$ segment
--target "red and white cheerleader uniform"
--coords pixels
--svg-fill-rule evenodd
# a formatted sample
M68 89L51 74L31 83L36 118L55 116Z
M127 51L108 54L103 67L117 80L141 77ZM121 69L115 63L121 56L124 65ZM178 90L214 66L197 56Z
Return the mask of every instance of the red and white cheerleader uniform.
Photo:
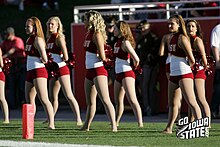
M40 55L38 51L34 45L34 42L36 37L35 35L31 35L28 39L26 43L25 52L27 56L27 66L26 81L33 83L33 80L36 78L48 78L48 75L45 66L42 62L40 58Z
M202 65L201 62L202 64L202 57L200 52L195 49L194 50L193 44L194 46L194 42L197 36L192 36L191 38L190 36L191 47L192 45L193 54L195 58L196 64L198 65L196 70L194 72L193 70L194 78L195 79L203 79L205 80L206 78L205 69Z
M189 78L193 79L193 74L191 69L186 59L187 56L186 55L183 49L181 49L178 45L178 39L180 34L178 33L177 33L172 36L172 37L169 44L169 50L171 50L171 54L170 71L170 81L178 85L180 80L185 78Z
M0 80L4 82L5 82L5 76L2 70L2 68L0 68Z
M58 33L53 33L47 41L47 52L50 52L52 56L53 60L53 61L57 63L59 67L59 72L57 73L59 73L58 77L65 75L70 75L70 73L69 69L66 64L62 59L63 54L62 53L61 48L57 46L56 41L57 36L58 38Z
M119 38L114 47L114 52L116 56L115 67L116 76L116 80L120 83L122 83L122 80L127 77L131 77L135 79L135 75L130 65L130 54L128 52L124 52L121 47L123 40L123 38Z
M108 76L108 72L107 71L104 67L102 60L98 57L97 51L98 51L96 46L94 42L92 40L94 32L94 30L90 30L86 35L86 37L83 45L85 50L86 50L86 63L85 61L86 69L86 78L91 81L97 76L104 75L104 76Z

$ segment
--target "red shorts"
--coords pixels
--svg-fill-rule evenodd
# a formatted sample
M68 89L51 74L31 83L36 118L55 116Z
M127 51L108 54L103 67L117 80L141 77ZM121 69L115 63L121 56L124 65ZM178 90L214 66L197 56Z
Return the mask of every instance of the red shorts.
M133 71L133 70L129 71L116 74L116 80L120 83L122 83L122 80L127 77L131 77L135 79L135 75Z
M93 80L96 76L105 75L103 76L108 76L108 72L107 71L104 67L105 66L101 66L101 67L89 69L86 69L86 78L91 81L93 81Z
M178 85L180 80L185 78L189 78L194 79L194 77L193 73L187 73L189 74L175 76L170 76L170 79L169 80L174 83Z
M204 79L205 81L206 77L205 70L200 70L195 73L194 74L194 79Z
M169 63L165 65L165 67L166 73L170 73L170 63Z
M68 67L66 66L62 66L64 67L60 67L59 70L59 76L58 77L65 75L70 75L70 72Z
M4 72L0 72L0 80L4 82L5 82L5 77Z
M48 78L48 74L46 68L42 67L44 68L39 68L28 71L27 70L26 77L26 81L31 82L29 83L33 83L33 80L37 78Z

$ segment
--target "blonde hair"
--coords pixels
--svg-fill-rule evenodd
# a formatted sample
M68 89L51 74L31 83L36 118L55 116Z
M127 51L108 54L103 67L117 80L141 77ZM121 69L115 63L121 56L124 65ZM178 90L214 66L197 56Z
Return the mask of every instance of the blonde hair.
M136 44L133 36L133 35L130 28L129 24L124 21L120 21L116 23L116 25L120 31L121 36L125 39L123 40L128 40L131 44L134 49Z
M63 26L59 17L55 16L51 17L50 17L47 22L46 24L48 27L49 22L52 20L54 20L57 24L58 26L57 33L61 36L65 37L64 33L63 35L64 29L63 31ZM46 37L48 38L50 35L50 33L48 29L47 30Z
M99 12L92 10L88 11L90 12L86 12L84 16L87 18L88 22L88 30L92 30L92 29L96 32L100 32L102 35L105 41L106 44L107 37L105 29L106 27L105 22L103 18Z
M39 37L43 38L45 41L45 39L42 27L40 20L36 17L32 17L26 20L30 22L31 22L34 28L34 32L35 30L34 34Z

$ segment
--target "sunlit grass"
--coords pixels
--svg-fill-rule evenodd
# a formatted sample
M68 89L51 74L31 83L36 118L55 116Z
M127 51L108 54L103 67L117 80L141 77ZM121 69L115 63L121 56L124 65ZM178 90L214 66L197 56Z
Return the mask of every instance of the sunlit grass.
M94 121L89 132L82 131L78 130L81 129L75 125L75 122L69 121L56 121L56 130L48 130L46 124L42 124L42 121L37 120L35 123L35 132L33 141L40 142L54 142L58 143L79 144L109 145L122 146L207 146L219 146L220 140L220 124L212 124L212 128L210 130L210 138L201 138L186 140L179 140L175 135L175 131L172 135L168 135L161 133L164 128L166 124L164 123L145 123L144 128L138 128L137 123L131 122L122 122L119 127L117 133L111 132L111 127L109 122L98 122ZM9 125L0 124L0 140L8 140L25 141L25 139L22 139L22 124L21 120L13 120Z

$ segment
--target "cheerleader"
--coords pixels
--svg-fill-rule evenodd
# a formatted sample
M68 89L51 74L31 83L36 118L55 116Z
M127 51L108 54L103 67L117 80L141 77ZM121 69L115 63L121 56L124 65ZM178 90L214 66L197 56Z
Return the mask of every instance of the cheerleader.
M4 119L3 123L5 124L9 124L9 111L7 102L5 98L5 76L3 72L3 70L2 70L4 65L3 64L2 51L0 48L0 98L1 108L3 112L4 118Z
M173 107L173 105L175 101L174 96L175 98L175 91L179 88L180 88L184 98L186 101L196 119L200 119L202 117L200 108L196 100L195 94L194 91L194 85L193 74L191 68L195 64L195 60L193 56L189 39L186 30L184 21L181 15L177 15L175 14L169 18L168 23L169 27L169 31L171 34L168 44L168 47L171 53L170 60L170 76L168 85L169 95L169 107ZM164 133L166 133L171 134L172 132L173 125L176 118L170 123L168 123L164 131ZM172 112L169 112L169 117L173 117L173 116ZM176 105L177 109L180 105ZM178 114L178 112L175 113Z
M27 69L25 87L25 93L26 99L30 101L31 102L29 103L34 105L34 112L36 112L36 108L35 101L36 93L40 100L47 114L49 123L48 126L49 129L55 129L54 120L54 114L52 105L50 102L48 97L47 82L48 75L44 64L46 64L48 60L47 58L46 51L46 44L44 39L44 35L41 24L40 20L36 17L32 17L28 19L27 19L25 27L26 34L30 36L29 37L26 42L26 46L25 50L27 57Z
M138 126L143 128L142 112L136 96L135 87L135 75L130 64L130 56L133 60L133 63L135 68L137 68L139 64L140 61L134 49L135 45L135 42L129 26L126 22L122 21L120 21L116 23L114 30L114 35L118 37L118 41L116 43L114 47L114 52L116 55L115 69L116 75L116 79L114 83L114 94L116 102L116 122L118 126L123 113L124 107L124 97L126 93L126 95L131 106L138 121Z
M169 109L168 116L167 128L172 128L173 125L175 121L177 121L181 116L181 109L182 95L181 90L182 89L178 88L173 91L172 92L168 90L168 105ZM159 52L159 56L165 56L165 53L167 53L166 65L165 66L166 76L168 80L168 88L169 86L170 70L171 54L171 50L169 50L168 45L173 35L171 33L163 36L160 46ZM168 132L166 130L165 128L164 133Z
M49 81L49 97L51 98L54 111L54 115L55 115L58 109L58 96L60 88L62 87L63 92L70 105L72 110L75 114L76 118L76 123L77 127L82 125L82 121L80 115L80 111L78 103L75 98L72 92L70 80L70 73L69 69L64 61L68 61L68 53L65 40L65 37L63 33L63 27L59 17L50 17L47 22L47 52L51 53L53 60L54 61L58 64L59 68L58 77L55 77L58 79L51 78Z
M86 119L84 124L81 130L84 130L89 131L91 123L94 117L96 110L96 98L98 92L99 97L101 100L105 108L105 110L111 122L112 130L113 132L117 132L117 128L115 118L115 110L113 105L110 99L108 87L108 74L106 70L103 65L103 62L107 62L107 61L104 50L104 45L106 44L107 36L106 34L104 20L99 12L91 10L91 11L85 13L84 21L85 27L87 31L86 37L84 43L84 47L86 51L86 62L85 60L86 68L86 75L84 83L85 87L86 98L87 106Z
M203 40L203 38L200 25L196 20L192 19L186 21L187 32L190 37L191 46L193 50L193 54L196 60L196 64L197 63L193 71L194 75L195 95L196 93L197 100L200 105L204 117L209 117L209 121L211 119L210 116L210 110L209 105L206 99L205 92L205 84L206 76L205 72L207 68L208 70L208 64L206 56L204 44L202 38ZM191 111L189 111L189 118L190 118L192 122L194 119L192 115Z

